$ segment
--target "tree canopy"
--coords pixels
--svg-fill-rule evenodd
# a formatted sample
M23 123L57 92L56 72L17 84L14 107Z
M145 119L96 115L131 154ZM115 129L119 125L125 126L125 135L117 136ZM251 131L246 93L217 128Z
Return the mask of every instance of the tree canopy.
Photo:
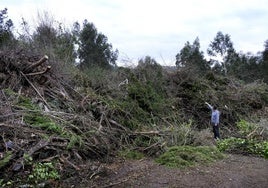
M218 32L217 32L216 36L212 42L211 42L207 51L208 53L212 58L212 60L211 58L213 64L217 63L221 65L223 70L226 75L228 67L226 66L230 65L236 54L235 50L233 46L233 41L232 43L230 35L226 34L224 34L220 31Z
M81 68L88 68L93 66L97 66L105 68L109 68L116 65L116 61L118 57L118 50L113 51L112 46L112 44L108 43L108 38L103 34L98 32L97 29L93 23L89 23L86 19L83 24L83 28L80 32L78 25L80 25L76 23L76 28L78 28L78 42L79 46L78 50L78 54L81 62L80 65Z
M209 69L209 67L208 63L204 58L203 52L201 51L200 50L200 44L198 36L194 41L193 44L190 44L189 41L187 41L183 48L180 51L176 56L176 66L178 67L182 67L191 68L195 69L200 72L203 72Z
M0 47L9 42L13 39L13 32L12 34L13 23L11 19L8 19L8 15L7 8L6 8L2 10L0 10Z
M115 66L118 56L118 49L114 50L112 44L108 42L108 37L98 31L94 24L85 20L81 26L78 22L75 22L73 28L69 29L64 28L63 23L54 20L46 11L44 15L38 15L39 21L36 28L28 28L27 22L23 19L22 25L26 31L18 37L13 33L13 24L12 20L8 18L8 9L0 10L0 48L7 47L11 44L16 44L16 48L23 47L30 47L33 52L43 51L51 57L59 58L64 62L72 63L79 62L78 66L82 71L96 66L102 68L109 69ZM229 76L233 76L245 81L249 82L259 79L261 79L268 83L268 39L264 43L264 50L256 54L239 52L235 51L233 43L229 34L225 34L219 30L216 35L209 45L207 53L210 57L209 61L200 47L200 42L198 36L191 44L188 40L176 55L176 64L177 68L190 70L202 75L208 71L212 71ZM148 56L138 61L138 68L148 69L162 66L157 64L154 58Z

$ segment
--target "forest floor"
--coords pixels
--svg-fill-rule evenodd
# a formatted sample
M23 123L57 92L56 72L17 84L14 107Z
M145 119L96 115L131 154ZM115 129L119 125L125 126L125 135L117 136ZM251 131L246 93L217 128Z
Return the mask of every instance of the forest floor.
M105 167L109 170L105 177L99 176L95 176L94 179L95 183L90 186L84 185L81 187L114 187L118 188L129 187L163 188L167 187L169 188L174 187L178 188L193 187L221 187L228 188L226 187L239 188L243 187L246 188L263 188L268 187L268 160L259 157L247 156L232 154L227 154L225 158L212 164L205 166L197 166L185 169L179 169L171 168L157 164L152 159L134 160L126 160L119 162L110 164Z

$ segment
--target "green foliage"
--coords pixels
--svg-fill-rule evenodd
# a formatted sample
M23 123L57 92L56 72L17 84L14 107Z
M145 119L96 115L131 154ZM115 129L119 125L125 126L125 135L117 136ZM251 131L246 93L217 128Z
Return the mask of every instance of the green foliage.
M130 159L139 160L143 158L144 158L144 154L135 150L134 150L127 149L123 150L119 152L119 156L120 156L126 159Z
M53 73L62 74L67 77L66 72L68 75L73 73L75 68L74 65L76 56L74 42L75 44L75 37L71 31L64 26L64 24L54 19L47 11L43 11L42 13L38 13L37 18L38 16L37 22L35 28L31 28L27 22L23 18L21 24L22 28L22 32L18 39L18 46L25 51L29 51L33 54L44 54L48 55L51 63L53 60Z
M170 128L165 130L170 131L170 139L167 139L168 143L168 145L184 145L191 144L193 138L192 137L192 133L194 129L193 123L192 120L189 120L189 122L181 123L177 123L176 125L169 127Z
M65 138L69 139L69 142L67 146L67 149L71 149L76 146L81 147L82 147L84 143L82 137L71 131L65 131L60 125L56 123L50 118L46 115L42 114L42 113L38 107L38 106L33 103L30 98L19 96L18 99L17 105L22 108L29 110L27 114L25 114L24 119L25 123L26 123L32 126L41 128L42 129L48 131L48 133L52 134L56 134ZM13 94L10 90L9 92L11 96Z
M108 105L111 109L113 111L114 119L121 124L131 129L138 129L142 126L157 124L160 120L160 116L164 114L168 114L171 110L171 103L169 99L165 99L164 82L162 67L149 57L147 57L143 60L140 60L139 64L137 68L133 70L127 69L119 69L117 74L123 75L123 79L118 80L120 81L114 80L118 83L127 77L128 79L128 84L119 87L118 84L114 87L112 83L106 85L105 78L101 80L101 88L106 87L106 96L108 93L109 98L105 100ZM111 88L114 88L113 91L110 92ZM102 74L104 78L106 74ZM111 74L109 71L108 74ZM115 93L113 92L118 91Z
M26 123L36 127L40 127L41 128L52 132L58 134L62 132L62 128L54 122L48 117L46 115L42 114L38 106L32 102L33 101L29 98L21 96L19 96L18 99L17 105L22 108L23 108L30 111L24 116L24 120Z
M54 122L44 115L38 112L34 112L36 113L33 113L25 115L25 119L24 119L26 123L36 127L39 127L45 130L49 131L53 133L58 134L62 132L62 128Z
M156 162L162 165L168 166L169 167L184 168L197 165L200 164L204 165L215 161L223 158L224 156L218 149L214 147L204 146L195 147L189 146L175 146L171 147L163 154L156 159Z
M51 180L56 180L60 178L60 176L58 172L53 164L54 163L48 162L46 163L37 163L35 164L31 173L28 177L29 181L33 183L37 184L44 181Z
M90 69L85 69L84 72L84 79L87 79L89 81L90 87L98 92L102 93L103 95L102 91L97 91L102 87L107 84L107 85L111 83L108 83L108 75L111 75L111 71L103 68L104 67L93 67ZM81 74L80 76L82 76ZM103 87L102 89L104 89Z
M238 55L238 58L237 56L236 61L233 61L228 67L229 74L236 77L241 80L245 81L246 82L253 82L254 80L263 79L261 73L262 72L261 63L259 63L261 58L259 54L255 55L251 53L249 53L243 54L241 51Z
M176 56L176 66L182 68L186 68L195 69L195 72L201 73L206 71L209 70L209 64L205 59L202 51L200 51L200 44L198 36L193 43L194 44L190 44L187 40L187 42L183 48L181 50Z
M227 71L227 67L235 61L238 59L236 59L237 55L233 46L233 41L232 43L230 35L226 34L225 35L220 31L218 32L217 32L216 36L212 42L211 42L207 51L210 56L212 57L223 58L220 61L215 59L212 59L213 64L218 64L222 66L222 72L223 70L226 75Z
M138 63L138 65L134 71L133 70L134 74L133 73L132 77L135 83L137 81L146 86L148 83L159 95L163 96L164 94L164 86L165 82L164 75L165 74L164 70L161 65L157 63L155 59L149 56L145 56L144 58L139 60ZM131 78L131 82L133 82L132 80Z
M83 28L81 31L77 31L79 45L78 54L81 62L79 66L83 69L92 67L97 66L104 68L112 68L110 67L116 65L116 61L118 56L118 51L113 51L112 49L112 45L107 42L108 38L103 34L98 32L94 24L90 23L86 20L85 20L83 24Z
M11 188L9 187L14 187L14 181L11 180L6 182L5 183L4 179L0 179L0 186L1 188L4 187L2 188L6 187Z
M141 109L135 101L129 100L111 100L113 101L108 101L109 105L114 112L114 119L116 119L119 123L132 130L138 129L142 127L142 125L146 125L149 124L150 120L150 114Z
M24 161L27 166L28 164L31 165L33 161L32 155L31 157L29 154L25 153L24 152L23 157Z
M151 112L156 113L165 112L163 108L165 103L162 95L154 89L151 82L144 83L137 81L133 81L128 87L128 95L130 99L136 101L139 107L145 111L151 113Z
M5 45L9 44L9 42L13 39L13 35L12 31L13 23L11 19L8 19L7 10L7 8L6 8L2 10L0 10L0 47L4 46Z
M157 95L153 89L149 84L147 85L143 85L143 84L139 82L135 82L137 83L131 84L128 88L128 94L131 99L137 101L139 107L148 112L152 111L152 103L157 100L156 99Z
M240 148L238 147L245 144L245 139L240 138L236 138L232 137L230 138L224 139L217 142L217 147L218 147L220 151L227 151L232 150L238 148Z
M17 105L23 108L29 110L34 110L32 111L37 110L38 110L38 106L33 104L32 100L31 99L20 95L18 98Z
M260 71L262 79L264 79L265 82L268 83L268 74L267 76L268 68L268 41L267 39L264 43L264 51L262 53L262 60L260 64Z
M82 147L84 143L82 137L70 131L64 131L64 129L59 125L46 116L41 114L42 113L34 112L36 113L27 114L24 119L26 123L36 127L39 127L53 134L56 134L63 137L68 139L69 141L68 146L67 144L67 149L71 149L75 147L75 146Z
M35 111L33 110L38 110L38 109L37 105L34 105L32 101L29 97L26 97L22 95L20 95L12 90L8 88L3 90L5 94L10 100L15 101L15 105L16 105L21 108L28 110L30 110Z
M66 66L66 62L69 65L74 63L75 61L76 56L74 43L75 41L74 36L68 30L64 30L64 29L60 27L56 37L56 43L54 47L55 49L55 53L59 61L64 61L64 62Z
M68 138L69 140L69 142L67 146L67 149L71 149L75 147L75 146L82 147L84 144L84 142L81 136L78 135L73 133L67 133L63 135L65 136L64 137Z
M232 137L230 138L224 139L217 142L217 147L218 147L220 151L232 152L236 153L251 154L257 155L266 158L268 158L268 142L266 141L261 142L253 139L248 139L236 138Z
M62 127L57 124L53 121L47 116L43 114L42 113L39 107L35 104L33 102L30 98L22 96L23 95L18 95L14 92L12 90L6 89L5 92L8 96L12 98L17 99L15 105L29 111L24 115L24 119L25 123L26 123L33 126L42 128L43 129L51 132L55 134L59 134L62 133Z
M6 165L11 159L12 155L12 152L11 151L7 151L4 156L3 159L0 160L0 169Z
M217 146L221 152L222 151L233 153L239 153L247 155L256 155L261 157L268 158L268 142L264 140L255 138L253 133L256 132L257 135L259 134L255 131L257 131L259 127L262 131L266 130L264 129L257 124L253 123L247 121L242 119L236 124L238 128L239 134L240 132L242 138L238 138L232 137L221 140L217 142Z
M56 44L57 40L57 34L58 34L56 29L53 25L55 21L49 14L48 12L44 12L44 15L39 14L39 22L35 31L33 34L33 40L37 43L35 44L39 46L43 49L53 49L53 46Z
M246 136L247 135L253 131L257 126L258 125L249 122L245 120L240 120L237 124L237 128L238 126L239 131L241 134Z

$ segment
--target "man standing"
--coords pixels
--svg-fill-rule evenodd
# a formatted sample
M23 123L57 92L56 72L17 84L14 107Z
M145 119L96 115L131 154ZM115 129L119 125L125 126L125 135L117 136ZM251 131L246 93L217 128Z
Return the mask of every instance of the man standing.
M214 138L217 139L221 138L220 137L219 130L219 124L220 112L218 111L216 106L214 106L214 107L209 104L210 103L205 102L211 110L212 111L211 118L211 123L213 127Z

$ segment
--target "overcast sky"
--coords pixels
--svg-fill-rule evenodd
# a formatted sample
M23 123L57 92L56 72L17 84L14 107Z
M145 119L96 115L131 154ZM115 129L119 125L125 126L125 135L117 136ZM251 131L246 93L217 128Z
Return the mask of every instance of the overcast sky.
M72 25L76 21L82 23L84 19L94 23L98 31L102 33L108 37L108 42L112 44L114 49L119 49L119 65L125 60L127 62L135 62L139 59L147 55L154 57L161 65L175 65L175 57L187 41L191 43L199 36L202 51L206 52L209 44L214 38L217 32L221 31L225 34L229 34L236 50L245 52L249 51L255 53L264 49L263 45L264 41L268 39L268 0L164 0L0 0L0 9L8 8L8 17L13 20L17 29L22 17L28 22L33 23L37 21L37 12L48 11L58 21L64 22L67 27Z

